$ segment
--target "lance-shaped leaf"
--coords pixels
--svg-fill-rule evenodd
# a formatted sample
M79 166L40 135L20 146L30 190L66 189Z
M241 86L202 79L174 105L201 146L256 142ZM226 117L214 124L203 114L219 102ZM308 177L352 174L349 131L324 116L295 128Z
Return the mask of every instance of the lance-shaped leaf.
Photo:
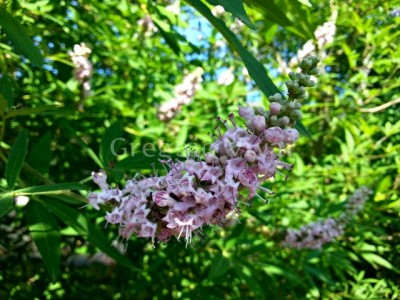
M12 80L9 76L5 75L2 75L4 76L0 78L0 94L3 96L7 103L7 106L5 107L10 108L13 104L13 99L14 97L12 85Z
M101 142L100 149L100 158L104 167L106 167L109 161L113 159L118 151L122 144L122 127L120 122L114 122L111 126L107 128Z
M46 194L50 194L58 191L79 190L89 190L90 188L82 184L78 183L59 183L57 184L51 184L45 185L33 186L26 188L16 190L12 193L15 195L25 195Z
M44 262L44 264L49 274L52 281L56 281L59 274L60 268L61 250L60 252L61 244L60 229L56 220L52 214L44 207L35 201L31 201L28 206L28 213L27 217L29 228L32 238L40 253Z
M255 27L253 23L252 23L245 10L244 7L242 0L207 0L207 2L214 6L218 5L222 6L225 10L231 13L232 15L240 20L246 25L250 28L255 29Z
M262 92L267 96L280 92L271 79L268 75L264 67L246 48L242 46L236 35L227 27L223 21L213 16L210 10L205 4L198 0L186 0L187 4L188 3L204 16L224 37L232 48L239 54L248 70L249 74L254 80Z
M0 195L0 217L4 215L9 211L11 207L13 202L13 198L12 198L11 194L2 194L4 195Z
M28 141L28 133L26 129L22 129L15 141L8 158L5 173L5 177L8 183L8 187L12 190L14 187L17 178L20 172L27 153Z
M38 66L41 67L43 63L43 58L39 50L33 43L26 33L23 27L9 14L4 6L0 6L0 25L6 34L8 39L9 39L16 49L26 57L33 63Z

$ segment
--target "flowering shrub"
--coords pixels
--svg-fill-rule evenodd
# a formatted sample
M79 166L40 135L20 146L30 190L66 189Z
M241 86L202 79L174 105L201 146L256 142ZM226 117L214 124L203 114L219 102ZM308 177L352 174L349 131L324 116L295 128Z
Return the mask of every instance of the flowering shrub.
M88 297L98 299L202 299L206 296L211 299L294 299L397 299L399 266L399 166L398 73L399 16L395 1L267 1L236 1L224 0L98 1L21 1L0 5L0 168L4 176L0 180L0 299L56 299ZM291 73L287 96L278 92L290 69L310 54L318 56L324 66L316 86L303 101L304 89L312 83L313 75ZM89 198L94 208L82 209L88 200L88 191L93 190L92 177L101 186ZM346 202L347 195L361 186L373 190L371 196L362 188ZM221 116L211 138L209 132L217 115ZM201 68L196 80L189 79L195 68ZM186 160L180 161L182 154L197 152ZM192 240L197 242L194 247L181 247ZM308 131L311 136L297 139Z

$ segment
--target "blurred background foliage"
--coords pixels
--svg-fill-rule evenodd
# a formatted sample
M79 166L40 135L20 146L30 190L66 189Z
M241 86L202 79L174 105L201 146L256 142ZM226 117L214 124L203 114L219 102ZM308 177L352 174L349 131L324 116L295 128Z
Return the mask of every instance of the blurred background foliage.
M103 214L85 206L86 184L91 190L96 188L90 181L90 172L105 168L113 182L121 182L139 172L153 173L152 163L167 153L186 157L192 150L201 154L210 142L217 116L226 117L240 105L248 104L268 107L267 97L249 76L238 48L197 12L201 1L56 0L2 0L0 4L0 73L1 153L0 168L5 177L1 179L0 270L0 299L69 299L88 296L97 299L393 299L399 298L400 239L399 210L400 160L399 81L400 7L397 1L381 1L245 0L244 4L249 20L242 19L251 29L226 12L221 14L211 5L227 1L209 1L205 3L226 25L240 42L267 70L274 83L281 89L290 69L296 67L296 59L309 52L322 58L322 73L304 106L303 122L312 137L303 136L295 146L287 150L284 159L296 165L288 180L282 175L266 185L277 193L266 204L255 199L253 207L244 207L239 223L227 228L206 228L190 247L174 239L166 245L151 246L151 242L139 238L130 240L124 257L110 245L117 235L117 229L110 226L106 229ZM339 215L348 196L362 184L374 190L364 209L347 228L345 235L320 250L298 250L282 247L277 237L285 228L296 228L320 218ZM202 81L191 103L187 105L169 122L161 122L157 116L158 107L174 97L175 87L181 83L186 75L200 66L203 70ZM90 97L84 97L79 83L73 76L73 65L67 52L82 41L92 49L90 57L94 68ZM14 205L9 189L31 198L27 206ZM120 138L118 157L106 153L113 138ZM154 144L153 158L142 155L143 145ZM230 71L234 77L232 83L222 77ZM321 33L321 26L329 21L328 31ZM51 246L40 244L48 240Z

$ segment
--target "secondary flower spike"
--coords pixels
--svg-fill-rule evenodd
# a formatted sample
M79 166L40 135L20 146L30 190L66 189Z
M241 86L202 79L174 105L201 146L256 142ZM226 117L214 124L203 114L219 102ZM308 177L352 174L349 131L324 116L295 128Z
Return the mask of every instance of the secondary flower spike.
M309 84L309 72L316 73L317 59L309 58L303 65L301 74L293 73L287 100L279 94L270 97L270 102L279 103L280 108L272 113L261 108L243 107L239 108L239 114L246 126L241 127L232 113L229 117L229 121L218 118L217 133L210 147L210 152L205 155L205 162L192 159L176 162L170 161L160 161L168 168L167 175L128 180L123 188L111 189L106 182L106 174L102 171L92 174L94 181L102 188L100 192L89 193L89 202L95 209L99 209L99 205L109 203L114 207L107 214L106 219L108 223L119 225L119 233L122 238L128 239L133 235L150 238L154 241L166 242L172 237L184 237L187 243L191 242L193 235L205 225L224 225L230 217L239 215L241 198L248 201L260 191L272 193L261 186L262 182L274 177L279 169L291 170L292 166L280 160L275 148L280 149L295 142L299 133L292 127L300 117L299 110L301 106L298 100L304 97L304 83ZM306 76L302 81L300 75Z

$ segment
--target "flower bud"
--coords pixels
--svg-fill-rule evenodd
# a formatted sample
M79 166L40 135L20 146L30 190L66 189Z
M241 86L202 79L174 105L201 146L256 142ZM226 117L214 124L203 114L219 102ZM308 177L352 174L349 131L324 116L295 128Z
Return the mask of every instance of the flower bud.
M294 72L290 72L289 75L290 79L294 81L299 80L299 76L300 74Z
M247 162L252 163L256 161L257 157L256 153L254 152L256 151L251 150L247 150L244 155L244 159L245 158Z
M302 118L302 114L300 110L296 109L294 110L290 113L290 116L295 119L300 119Z
M254 109L251 107L239 107L239 115L243 118L247 120L250 120L255 117Z
M265 139L266 139L268 143L275 144L281 143L283 141L284 137L283 130L279 127L270 127L272 128L268 128L265 133Z
M282 106L282 105L277 102L271 102L270 105L270 111L272 115L278 115L280 113Z
M272 102L277 102L279 103L283 101L283 98L281 94L279 93L275 93L275 94L269 97L269 101Z
M206 163L211 164L215 164L219 163L219 158L215 155L209 152L207 154L206 152L205 159Z
M270 120L271 125L276 126L278 123L278 119L276 115L273 115L271 116L269 122Z
M283 142L284 140L285 143L292 144L296 142L299 136L299 132L296 129L292 128L288 128L290 129L285 129L283 132L284 138Z
M289 117L285 116L281 117L278 121L279 121L279 125L285 127L283 126L287 126L288 125L290 121Z
M310 75L318 75L319 73L319 69L318 68L314 68L308 71L309 76Z
M298 101L294 101L295 105L296 110L297 109L301 109L302 108L302 104Z
M226 165L227 164L227 160L228 160L227 156L224 155L220 157L219 160L222 165Z
M293 102L289 102L288 105L289 110L294 110L296 106L295 102L291 101Z
M261 115L262 117L265 113L265 110L261 107L256 107L255 106L254 111L256 115Z
M252 122L257 131L261 132L262 131L266 128L266 124L264 116L257 116L253 118L251 122Z

